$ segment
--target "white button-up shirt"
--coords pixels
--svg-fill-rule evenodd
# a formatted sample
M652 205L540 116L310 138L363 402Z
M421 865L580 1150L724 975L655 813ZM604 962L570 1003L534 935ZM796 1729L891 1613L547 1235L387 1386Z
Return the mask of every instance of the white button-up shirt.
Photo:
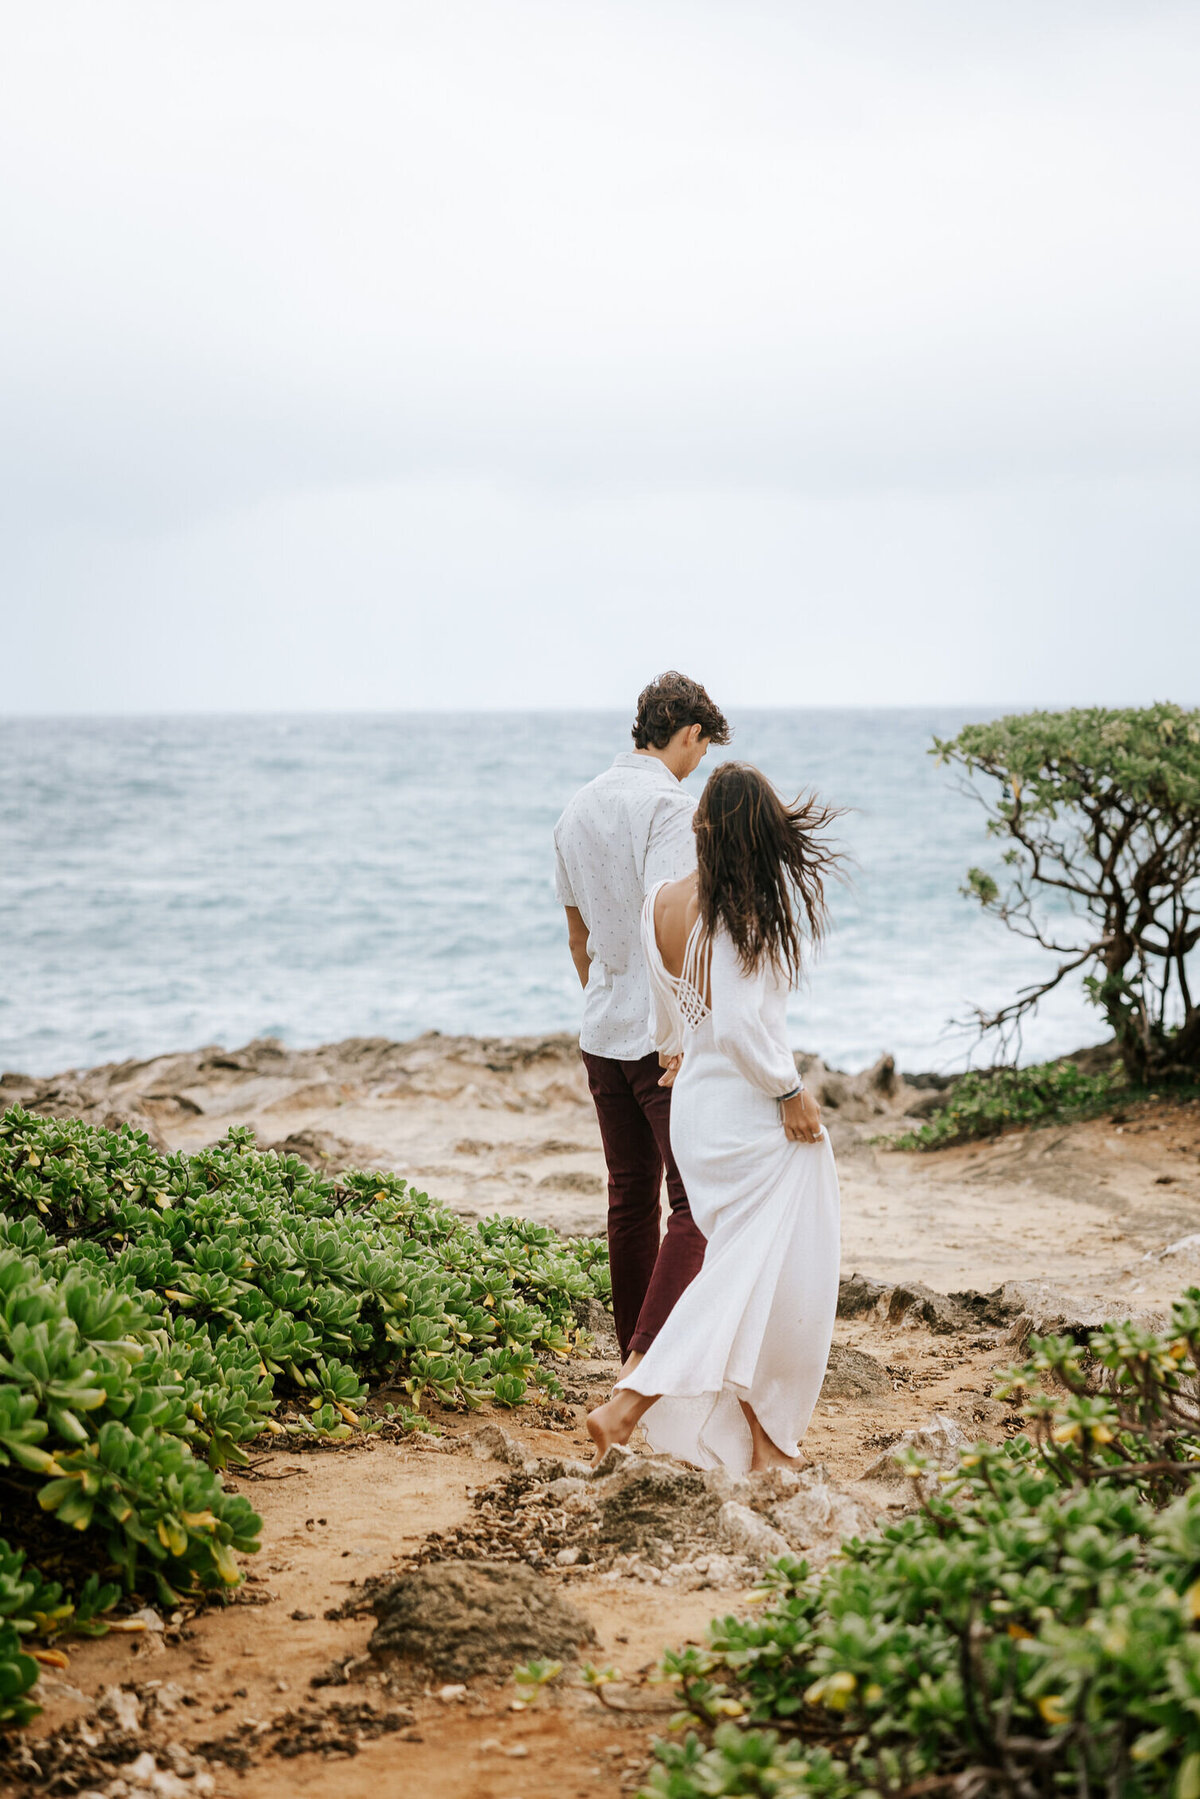
M611 767L578 792L566 808L555 826L556 871L555 888L560 904L577 908L587 925L590 968L579 1044L590 1053L616 1059L639 1059L655 1049L650 1028L650 984L640 937L641 908L646 894L658 881L682 878L696 866L692 822L696 801L659 759L634 752L619 753Z

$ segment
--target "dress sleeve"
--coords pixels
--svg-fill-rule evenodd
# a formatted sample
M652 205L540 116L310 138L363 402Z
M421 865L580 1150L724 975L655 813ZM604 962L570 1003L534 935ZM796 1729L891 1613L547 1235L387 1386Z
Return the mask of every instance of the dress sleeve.
M654 904L659 882L648 894L643 905L641 927L643 953L649 975L650 995L649 1027L655 1047L660 1053L673 1056L684 1052L684 1023L674 988L666 976L658 949L654 923Z
M763 1003L766 996L767 969L764 964L754 975L746 975L728 933L720 929L713 940L710 974L710 993L715 1047L729 1059L750 1084L776 1098L795 1090L800 1083L790 1049L763 1022Z
M695 837L693 827L695 805L690 796L681 792L666 796L656 810L649 835L643 872L643 891L648 894L658 884L664 881L681 879L692 872L696 864Z

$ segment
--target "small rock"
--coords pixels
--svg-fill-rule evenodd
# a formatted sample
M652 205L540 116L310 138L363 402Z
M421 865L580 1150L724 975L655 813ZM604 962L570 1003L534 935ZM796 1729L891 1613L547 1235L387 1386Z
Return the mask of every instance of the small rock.
M558 1504L571 1495L588 1492L591 1487L590 1479L578 1476L566 1476L552 1480L545 1488L543 1493Z
M522 1743L517 1743L507 1747L504 1752L509 1758L516 1759L526 1758L529 1754L528 1747Z
M444 1703L453 1703L465 1700L467 1693L466 1684L457 1683L444 1685L438 1689L437 1698Z
M555 1557L556 1564L561 1567L572 1567L578 1563L581 1552L579 1548L573 1547L566 1547L559 1550Z
M971 1442L954 1419L944 1414L935 1414L928 1424L908 1431L867 1469L861 1478L865 1481L874 1481L886 1486L912 1489L914 1502L921 1495L927 1496L939 1488L938 1472L955 1469L961 1451ZM932 1465L921 1479L913 1478L898 1459L906 1449L914 1449L927 1458Z
M137 1695L115 1686L110 1686L103 1689L98 1708L101 1715L110 1718L121 1731L136 1734L141 1726L140 1702Z
M471 1452L478 1459L494 1459L511 1466L523 1469L529 1459L525 1450L510 1434L497 1424L489 1423L479 1427L471 1436Z

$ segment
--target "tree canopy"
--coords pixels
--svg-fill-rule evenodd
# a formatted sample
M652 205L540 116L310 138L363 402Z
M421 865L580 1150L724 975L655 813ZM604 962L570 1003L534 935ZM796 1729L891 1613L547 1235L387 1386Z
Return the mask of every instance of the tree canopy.
M1141 1082L1196 1072L1200 1065L1200 1013L1192 997L1190 958L1200 939L1200 712L1164 702L1145 709L1085 709L1017 714L965 728L952 739L933 741L940 762L961 767L985 806L990 834L1005 841L1002 876L972 867L965 890L1016 932L1038 943L1059 960L1053 972L992 1013L979 1012L980 1027L1010 1041L1024 1016L1071 974L1078 973L1112 1028L1130 1080ZM977 776L998 784L979 789Z

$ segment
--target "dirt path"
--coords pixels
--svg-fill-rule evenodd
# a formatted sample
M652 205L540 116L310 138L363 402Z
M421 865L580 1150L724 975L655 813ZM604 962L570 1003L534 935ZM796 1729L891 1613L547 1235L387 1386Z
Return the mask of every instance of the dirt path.
M46 1682L47 1710L27 1733L34 1740L93 1715L107 1688L126 1687L145 1699L166 1695L140 1740L166 1768L171 1743L204 1756L218 1796L281 1799L290 1794L337 1795L339 1799L424 1799L594 1799L632 1789L644 1775L654 1737L663 1733L674 1704L669 1689L646 1682L664 1649L703 1638L709 1619L747 1603L748 1587L709 1585L690 1591L576 1568L547 1575L596 1627L595 1663L616 1666L627 1679L611 1696L630 1711L611 1711L575 1684L530 1710L514 1710L515 1686L482 1680L446 1700L437 1696L443 1683L374 1664L366 1654L373 1616L326 1617L360 1592L365 1579L409 1566L423 1539L472 1517L472 1493L505 1474L498 1462L472 1452L472 1440L497 1421L533 1456L587 1455L584 1431L532 1429L520 1414L484 1410L470 1417L443 1416L444 1436L390 1444L371 1440L317 1453L271 1452L234 1482L264 1516L262 1550L252 1564L242 1602L158 1634L118 1635L71 1646L69 1671ZM888 1332L873 1321L840 1325L837 1337L887 1360L895 1389L881 1398L822 1402L806 1446L839 1479L853 1479L897 1433L939 1411L957 1413L974 1436L995 1368L1008 1358L994 1341L929 1336L923 1329ZM330 1719L346 1703L402 1716L402 1728L356 1742L356 1751L282 1756L274 1751L282 1721L308 1707ZM612 1378L614 1364L595 1362L578 1371L597 1396ZM348 1685L313 1686L338 1665L365 1656ZM216 1758L230 1749L249 1764L240 1771ZM45 1791L14 1781L6 1792Z
M329 1618L371 1578L410 1567L426 1538L474 1517L473 1492L506 1472L471 1447L487 1424L499 1421L532 1456L586 1456L582 1405L566 1429L542 1429L527 1412L444 1417L442 1439L358 1442L319 1453L271 1450L235 1481L264 1518L263 1542L240 1603L143 1636L117 1635L71 1647L69 1670L45 1680L46 1713L27 1733L34 1743L95 1714L106 1688L137 1692L142 1734L129 1748L150 1749L160 1771L202 1754L209 1774L159 1783L161 1797L335 1795L340 1799L597 1799L636 1787L674 1701L644 1678L667 1647L702 1638L709 1619L747 1602L745 1585L679 1586L578 1566L545 1573L591 1621L599 1640L591 1658L623 1670L619 1714L576 1685L549 1695L536 1710L514 1710L515 1687L481 1680L443 1699L438 1682L363 1660L349 1685L312 1685L365 1651L375 1620L368 1614ZM268 1044L62 1078L60 1107L98 1120L122 1113L149 1123L170 1146L192 1149L240 1122L332 1169L350 1162L392 1166L465 1213L516 1212L582 1233L603 1227L603 1159L575 1050L563 1039L505 1045L433 1038L413 1045L351 1044L295 1055ZM827 1115L843 1178L843 1265L884 1282L919 1280L944 1293L1032 1278L1053 1283L1078 1299L1138 1311L1162 1308L1200 1272L1200 1108L1145 1105L1129 1117L1032 1132L933 1156L891 1154L871 1139L901 1118L913 1090L875 1097L863 1086ZM836 1337L886 1366L889 1389L871 1398L822 1399L804 1447L837 1481L852 1482L899 1433L938 1412L956 1417L970 1436L1003 1434L1010 1419L990 1390L1013 1353L1000 1330L939 1336L872 1318L839 1321ZM599 1398L613 1377L612 1363L573 1368L570 1382ZM87 1743L77 1733L58 1792L78 1792ZM89 1778L81 1786L123 1799L121 1785ZM46 1792L14 1775L3 1791ZM94 1738L114 1725L82 1725Z

